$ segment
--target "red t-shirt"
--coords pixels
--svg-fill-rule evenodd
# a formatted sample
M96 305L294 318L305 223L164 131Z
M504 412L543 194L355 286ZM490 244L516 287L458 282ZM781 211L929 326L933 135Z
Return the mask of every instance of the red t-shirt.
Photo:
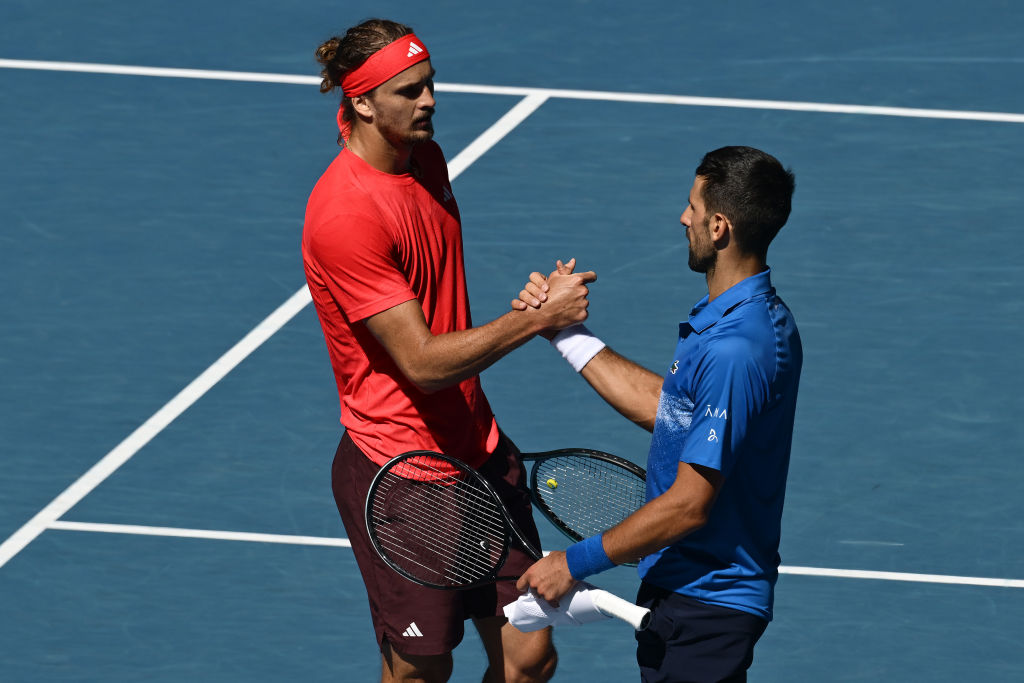
M442 152L434 142L418 145L413 152L413 173L393 175L378 171L347 149L341 151L316 184L307 204L302 247L307 283L323 329L338 388L342 422L358 447L379 465L402 452L421 449L439 451L478 466L496 446L499 432L477 376L429 395L419 391L404 375L362 321L408 300L419 300L430 331L436 335L472 327L463 262L460 214L451 189Z

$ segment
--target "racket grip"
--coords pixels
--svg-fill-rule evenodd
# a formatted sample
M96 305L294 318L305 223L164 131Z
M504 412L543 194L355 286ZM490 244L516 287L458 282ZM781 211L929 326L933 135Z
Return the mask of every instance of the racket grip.
M646 629L650 621L651 613L648 608L641 607L633 603L601 589L591 588L590 597L595 608L606 616L620 619L630 624L635 630L640 631Z

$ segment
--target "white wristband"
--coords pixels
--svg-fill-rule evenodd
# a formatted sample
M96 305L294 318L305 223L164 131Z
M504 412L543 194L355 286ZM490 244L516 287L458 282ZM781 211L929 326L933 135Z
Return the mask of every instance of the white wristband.
M550 340L552 344L572 366L579 373L595 355L605 348L606 344L592 334L590 330L582 324L576 324L560 331Z

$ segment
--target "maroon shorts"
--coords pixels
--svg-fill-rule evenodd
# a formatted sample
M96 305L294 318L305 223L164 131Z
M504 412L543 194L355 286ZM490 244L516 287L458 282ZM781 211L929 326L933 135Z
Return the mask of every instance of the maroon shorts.
M503 616L502 607L520 597L513 580L461 591L435 589L421 586L401 576L387 565L374 550L368 536L364 513L366 497L372 479L380 468L362 453L346 433L339 444L332 467L332 487L335 499L367 590L371 614L379 647L386 640L396 652L409 655L436 655L450 652L463 640L465 619ZM514 444L503 436L494 454L478 471L494 486L517 526L535 547L540 548L539 536L533 518L525 471ZM534 561L528 554L512 547L499 575L521 575Z

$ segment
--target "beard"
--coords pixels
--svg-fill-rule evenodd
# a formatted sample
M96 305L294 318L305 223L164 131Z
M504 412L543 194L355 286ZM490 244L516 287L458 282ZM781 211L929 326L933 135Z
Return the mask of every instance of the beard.
M688 265L691 270L695 272L705 274L714 268L717 262L717 251L713 249L700 255L694 251L691 244L688 257Z
M691 228L694 238L689 242L688 259L688 265L691 270L695 272L705 274L714 269L717 262L717 251L711 241L708 231L709 221L706 221L703 226L705 232L703 239L697 239L697 229Z
M386 119L382 119L376 126L383 137L395 147L414 146L418 144L432 140L434 133L431 115L419 119L410 124Z
M428 141L432 139L434 134L434 129L432 123L432 117L427 117L414 123L411 131L406 136L406 141L412 144Z

